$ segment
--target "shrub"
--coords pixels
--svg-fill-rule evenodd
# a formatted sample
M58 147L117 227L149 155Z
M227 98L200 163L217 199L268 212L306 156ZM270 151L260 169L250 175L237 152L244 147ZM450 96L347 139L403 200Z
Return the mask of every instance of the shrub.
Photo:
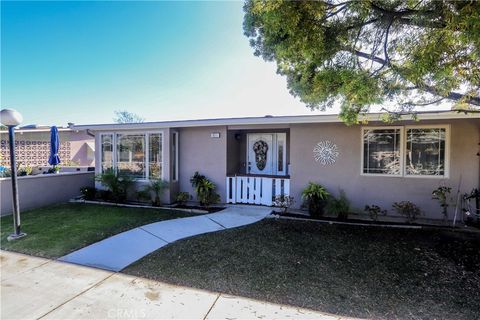
M178 205L185 205L187 201L189 201L191 199L191 195L187 192L179 192L176 197L176 201Z
M97 192L97 189L93 187L82 187L80 190L82 197L85 200L94 200L96 196Z
M278 195L280 196L276 196L274 200L274 205L283 209L283 213L286 214L289 208L293 205L294 201L294 197L285 195Z
M370 217L373 221L377 221L379 213L380 214L385 215L387 214L387 210L382 210L379 206L375 205L366 205L364 210L368 213Z
M101 175L97 175L95 179L101 183L110 193L103 193L104 197L106 194L110 198L103 198L106 200L111 200L117 202L125 202L127 198L127 194L129 189L133 184L133 180L130 176L124 175L116 174L113 169L107 169Z
M451 188L449 187L443 186L439 186L438 188L432 191L432 199L438 200L439 203L442 208L442 212L444 221L446 222L448 218L448 206L449 206L448 202L448 198L451 192Z
M403 201L401 202L396 202L393 204L393 208L401 215L405 216L407 220L408 224L414 221L417 217L417 216L421 215L421 211L419 207L413 203L409 201Z
M220 202L220 196L215 191L216 185L203 175L201 175L196 171L194 175L190 180L195 190L198 200L202 206L208 207L213 204Z
M136 194L140 197L138 198L143 198L151 201L152 205L155 206L160 206L161 204L161 197L165 190L169 188L169 184L167 181L159 179L151 179L148 185L144 186L143 190L140 191Z
M308 186L302 192L302 198L308 208L310 215L318 217L323 215L325 204L326 206L326 201L329 195L325 188L321 185L316 183L310 182Z
M348 214L350 210L350 203L346 196L345 192L342 190L340 190L340 194L339 198L335 198L334 196L330 196L328 199L327 207L327 211L332 214L337 215L338 218L343 220L348 218Z

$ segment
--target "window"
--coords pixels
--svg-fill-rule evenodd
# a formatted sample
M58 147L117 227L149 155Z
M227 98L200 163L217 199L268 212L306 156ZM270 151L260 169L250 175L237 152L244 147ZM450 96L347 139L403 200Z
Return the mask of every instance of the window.
M110 168L114 169L117 173L128 175L134 179L163 179L163 135L160 131L152 133L108 133L100 135L101 146L100 163L102 172Z
M388 175L410 177L420 176L421 177L440 177L445 178L448 174L448 126L407 126L404 131L402 127L363 128L363 141L362 174L375 175Z
M445 176L445 157L446 135L446 128L409 128L406 132L406 167L405 174L408 175L433 176Z
M117 134L117 150L116 169L119 174L125 174L130 176L133 178L142 179L146 178L145 165L145 134Z
M173 177L173 181L177 181L178 179L178 134L177 132L173 132L172 137L172 161Z
M384 128L380 129L363 129L363 174L401 175L401 166L400 161L401 157L400 152L400 144L401 128Z
M101 137L101 168L102 172L109 169L113 168L113 134L102 134Z
M158 179L162 177L162 170L163 166L162 159L162 136L159 132L154 134L149 134L149 179Z

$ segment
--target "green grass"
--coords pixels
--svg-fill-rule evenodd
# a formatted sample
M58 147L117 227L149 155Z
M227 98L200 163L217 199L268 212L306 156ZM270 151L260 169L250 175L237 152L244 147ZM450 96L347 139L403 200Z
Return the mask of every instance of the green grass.
M148 223L181 217L192 216L193 214L170 210L132 208L69 203L51 206L27 211L21 213L21 223L22 231L28 233L27 237L14 241L6 241L7 237L13 230L12 216L1 217L1 249L9 250L42 257L56 258L78 249L116 234Z
M339 315L378 319L480 319L480 235L447 231L400 229L330 225L311 222L300 222L269 219L250 226L202 235L173 243L145 257L126 269L126 273L171 283L314 309Z

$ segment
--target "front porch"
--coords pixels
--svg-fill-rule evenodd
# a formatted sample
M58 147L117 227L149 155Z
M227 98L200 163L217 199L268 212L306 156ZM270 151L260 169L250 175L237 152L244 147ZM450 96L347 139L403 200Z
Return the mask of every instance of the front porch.
M227 133L227 156L226 203L236 203L272 206L277 196L289 195L290 189L289 164L290 157L289 152L289 128L261 128L231 128Z
M273 205L277 196L288 196L290 193L290 180L289 176L275 176L253 175L237 175L233 176L227 176L226 181L226 202L235 204L237 203L262 205L271 206Z

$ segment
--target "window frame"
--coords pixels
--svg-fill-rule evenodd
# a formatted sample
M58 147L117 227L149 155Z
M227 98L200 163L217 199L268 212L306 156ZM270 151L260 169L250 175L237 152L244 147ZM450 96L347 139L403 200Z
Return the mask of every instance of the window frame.
M404 159L404 150L403 145L404 127L402 126L370 126L366 127L362 127L361 132L360 138L361 142L361 152L360 171L360 175L363 176L386 177L394 177L396 178L403 177ZM400 160L400 174L368 173L364 173L364 136L366 130L394 130L399 128L400 132L399 150L400 152L399 156Z
M148 182L151 180L150 175L149 160L150 152L150 143L149 138L150 134L160 134L161 138L160 140L162 145L162 163L161 175L160 179L164 180L164 163L165 155L164 138L165 133L162 129L161 131L156 130L154 131L112 131L104 132L100 133L100 140L99 138L100 150L99 173L102 174L103 173L102 164L103 160L101 156L102 156L102 135L113 135L113 146L112 150L113 154L112 159L113 163L112 167L115 173L117 173L117 146L118 142L117 135L143 135L145 140L145 178L134 178L133 181L144 182Z
M172 131L172 140L175 144L175 149L173 153L172 151L172 156L174 159L174 164L175 166L172 171L172 181L176 183L179 179L179 166L178 168L179 163L179 159L178 154L179 156L179 135L178 131ZM163 157L162 159L162 163L163 165ZM163 166L162 165L162 170L163 170ZM162 147L162 151L163 153L163 149ZM173 147L173 142L172 145Z
M444 175L421 175L407 174L406 159L406 153L404 159L404 166L402 171L405 178L423 178L444 179L448 179L450 175L450 125L441 124L437 125L433 124L431 125L406 125L405 128L403 147L406 152L407 149L407 133L409 129L445 129L445 146L444 153L445 151L444 162L445 160L444 167Z
M415 125L393 126L367 126L361 127L360 141L361 147L360 176L375 177L409 178L418 179L418 178L433 179L448 179L450 176L450 132L451 124L426 124L424 125ZM407 174L406 162L407 136L408 129L445 129L445 164L444 175L419 175ZM387 129L400 129L400 174L386 174L364 173L364 134L365 130L385 130Z

